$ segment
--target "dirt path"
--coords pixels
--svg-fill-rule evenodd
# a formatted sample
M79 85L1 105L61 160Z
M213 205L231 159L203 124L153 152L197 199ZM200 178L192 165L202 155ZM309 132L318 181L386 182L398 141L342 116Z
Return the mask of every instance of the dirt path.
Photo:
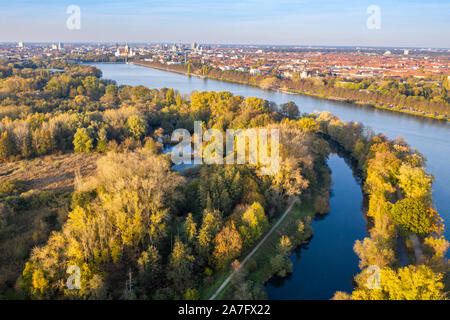
M297 199L294 199L281 217L270 230L263 238L253 249L244 259L239 265L238 270L245 265L245 264L260 247L267 239L284 219L286 216L291 210ZM225 280L222 284L210 298L209 300L214 300L218 295L225 287L231 280L234 275L237 271L233 271Z
M410 236L410 240L412 241L413 245L414 253L416 261L416 265L422 264L424 260L423 253L420 241L419 240L417 235L415 234L414 234Z
M398 236L396 240L397 242L397 248L398 248L397 252L399 263L401 267L406 267L408 264L409 266L409 261L407 252L406 248L405 239L402 237Z

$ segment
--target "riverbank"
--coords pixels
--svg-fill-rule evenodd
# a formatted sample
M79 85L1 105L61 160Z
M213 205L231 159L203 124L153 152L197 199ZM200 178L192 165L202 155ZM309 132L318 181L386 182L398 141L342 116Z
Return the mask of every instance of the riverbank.
M360 185L363 198L363 214L368 223L368 229L372 228L374 223L372 217L367 216L370 193L367 193L364 188L364 172L361 164L359 164L358 160L349 150L345 149L344 145L329 135L319 132L318 135L325 139L328 143L332 150L338 154L347 161L347 163L352 170ZM395 248L395 255L398 261L399 267L404 267L419 261L421 255L422 249L416 237L414 239L415 243L411 240L412 236L405 237L396 226L397 233L397 237L395 240L396 245ZM408 246L409 242L414 243L415 249L413 252L411 249L412 245ZM400 199L395 198L395 202Z
M399 113L441 121L450 122L450 117L428 113L420 112L396 106L382 105L361 100L355 100L332 96L326 96L322 94L309 91L304 91L288 88L275 88L258 84L254 84L244 81L233 80L220 77L206 76L194 73L189 73L185 71L178 70L170 66L152 63L147 63L142 61L130 62L130 63L144 67L181 74L187 76L192 76L203 79L208 79L243 85L254 87L265 90L288 94L298 94L331 101L344 102L351 104L370 107Z
M289 235L293 242L289 253L291 253L298 247L308 242L312 238L313 230L310 223L316 214L309 204L298 200L294 200L289 206L281 217L274 223L272 227L263 238L244 258L237 269L229 274L228 276L211 296L209 300L228 298L230 288L232 279L242 267L248 274L247 279L261 284L265 283L276 274L273 269L270 263L270 258L276 256L278 245L282 236ZM301 236L295 237L298 221L304 222L304 229Z

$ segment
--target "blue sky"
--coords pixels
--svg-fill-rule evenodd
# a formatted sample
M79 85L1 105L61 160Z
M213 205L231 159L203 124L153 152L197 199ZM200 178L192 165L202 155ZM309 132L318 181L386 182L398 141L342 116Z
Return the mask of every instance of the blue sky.
M24 0L0 0L0 42L11 41L53 41L76 42L80 41L137 42L186 42L240 44L340 45L367 46L389 46L450 47L450 0L277 0L150 0L144 1L90 0L42 0L38 1ZM65 11L69 5L78 5L81 10L81 30L67 30L66 21L69 16ZM381 30L370 30L365 26L369 15L365 12L369 5L378 5L381 10Z

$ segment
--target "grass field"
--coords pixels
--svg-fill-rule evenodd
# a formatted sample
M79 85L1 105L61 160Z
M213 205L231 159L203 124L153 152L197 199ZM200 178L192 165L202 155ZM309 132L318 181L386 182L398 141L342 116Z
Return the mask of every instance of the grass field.
M1 298L20 298L20 296L11 295L16 281L23 270L25 262L33 248L46 242L50 233L54 230L58 230L67 218L67 214L70 209L71 194L74 188L75 175L79 173L83 176L87 176L94 172L99 154L82 154L68 153L70 154L48 156L31 160L25 160L7 163L0 165L0 185L9 181L19 181L23 189L18 193L0 193L0 216L2 220L0 226L0 292L6 292L6 296Z

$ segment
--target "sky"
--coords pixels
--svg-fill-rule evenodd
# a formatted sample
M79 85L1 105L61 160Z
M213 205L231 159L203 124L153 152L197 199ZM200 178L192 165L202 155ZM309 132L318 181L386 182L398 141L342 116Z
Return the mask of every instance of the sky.
M0 42L164 42L240 44L309 45L348 46L374 46L450 48L450 0L266 0L149 0L145 1L89 0L0 0ZM69 29L66 24L71 15L67 13L67 8L72 5L80 7L80 29ZM378 28L373 28L373 13L368 13L367 8L372 5L376 5L380 11ZM370 28L366 25L369 18L372 23Z

